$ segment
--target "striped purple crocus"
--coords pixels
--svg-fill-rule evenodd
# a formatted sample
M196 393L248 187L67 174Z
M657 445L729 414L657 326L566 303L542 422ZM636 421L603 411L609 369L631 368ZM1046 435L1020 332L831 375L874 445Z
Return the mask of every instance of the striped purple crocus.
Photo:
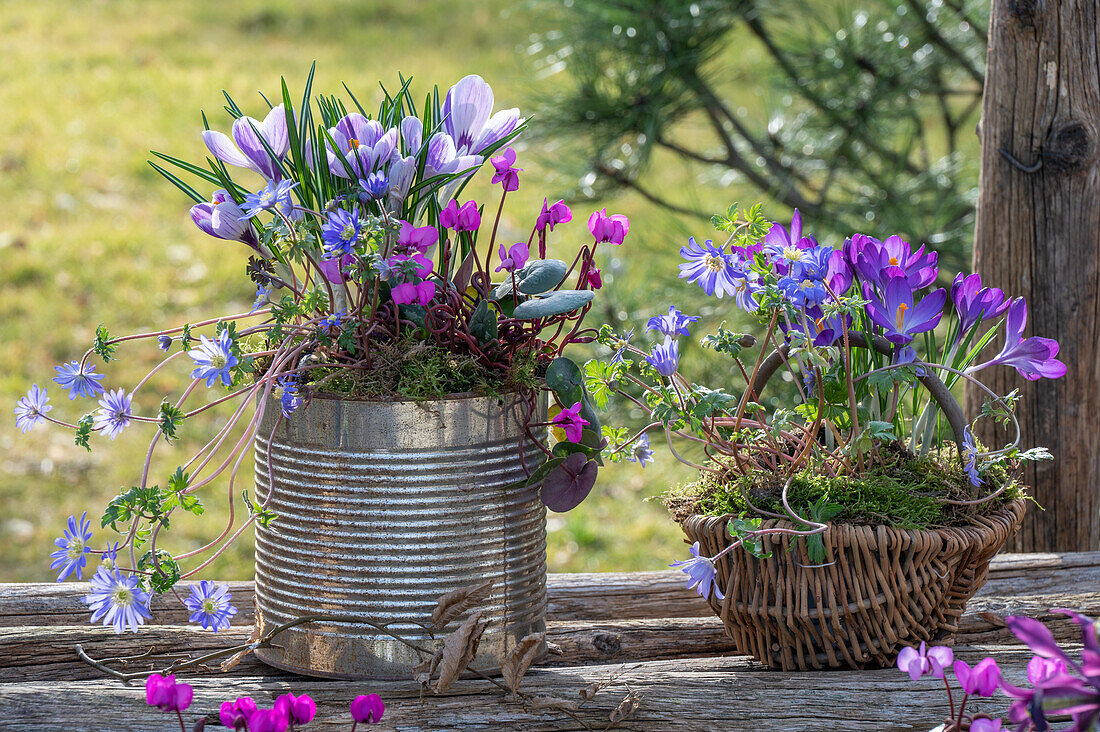
M966 370L968 374L996 365L1006 365L1014 367L1025 379L1034 380L1041 378L1058 378L1066 374L1067 366L1056 358L1059 350L1059 344L1053 339L1035 336L1024 338L1023 333L1027 320L1027 310L1025 300L1021 297L1013 299L1008 309L1005 324L1005 343L1000 353L992 359L984 363L973 366Z

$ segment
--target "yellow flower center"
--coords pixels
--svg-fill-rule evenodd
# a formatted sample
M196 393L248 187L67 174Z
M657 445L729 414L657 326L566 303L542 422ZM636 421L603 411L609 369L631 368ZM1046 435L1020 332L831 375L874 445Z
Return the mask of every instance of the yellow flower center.
M803 251L795 247L786 247L783 251L783 257L789 261L794 262L801 262L803 258Z
M278 400L282 400L285 392L284 387L280 386L276 386L273 390L273 394L274 398Z
M720 257L716 257L708 254L704 259L704 265L710 270L714 272L721 272L724 268L724 262Z
M895 257L891 257L889 260L889 265L893 266L897 266L899 264L899 260Z
M214 614L217 610L217 606L215 600L211 598L205 598L201 604L202 609L204 613L210 614Z
M212 357L211 360L211 366L216 369L222 369L227 365L227 360L225 356L219 354Z
M896 318L896 326L898 331L901 331L903 328L904 316L909 306L904 303L900 303L897 309Z
M350 138L348 142L348 146L349 152L356 149L360 144L358 140L354 138Z
M78 538L70 542L67 552L67 556L71 559L75 559L83 554L84 546L84 542Z
M117 606L131 605L133 597L131 589L126 588L116 588L111 595L112 603Z

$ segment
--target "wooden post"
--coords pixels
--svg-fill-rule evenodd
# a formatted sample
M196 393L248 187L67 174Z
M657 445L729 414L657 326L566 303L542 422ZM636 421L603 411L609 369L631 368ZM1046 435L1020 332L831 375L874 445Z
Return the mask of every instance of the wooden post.
M985 282L1026 298L1029 306L1028 333L1056 338L1069 371L1063 379L1024 382L1012 368L994 367L979 375L999 395L1020 386L1023 397L1017 410L1022 430L1021 447L1047 446L1056 460L1030 466L1023 477L1046 512L1032 508L1016 541L1016 551L1071 551L1096 549L1100 540L1100 176L1098 157L1100 126L1100 0L993 0L989 35L990 49L979 134L982 147L974 265ZM1005 432L983 420L979 422L978 438L994 448L1004 444ZM968 412L974 415L983 400L975 388L967 387Z

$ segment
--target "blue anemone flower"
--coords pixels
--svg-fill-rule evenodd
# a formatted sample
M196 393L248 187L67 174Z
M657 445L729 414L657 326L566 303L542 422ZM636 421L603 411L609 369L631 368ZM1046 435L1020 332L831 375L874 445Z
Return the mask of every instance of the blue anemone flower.
M681 569L689 578L688 589L696 589L700 596L707 598L712 590L716 598L721 600L725 597L719 587L716 577L716 568L714 562L709 558L700 556L700 545L697 540L690 549L692 558L670 564L669 566Z
M266 186L258 192L246 194L241 207L243 214L240 218L242 222L268 210L278 208L285 213L293 211L294 207L290 195L291 190L299 184L288 180L282 180L277 183L273 180L269 180Z
M86 510L77 522L76 516L70 516L62 537L55 539L55 545L60 548L49 555L53 560L50 568L60 570L57 581L63 581L75 572L77 579L81 579L83 569L86 565L86 556L90 551L87 545L92 536Z
M212 387L216 381L220 378L225 387L229 387L232 383L231 369L238 364L239 360L232 352L232 341L227 330L222 330L213 340L204 335L200 336L200 346L188 352L196 367L192 372L192 378L205 379L208 387Z
M389 186L387 175L382 171L377 171L365 178L360 178L359 183L365 194L368 199L381 199L385 196Z
M733 256L724 253L724 246L715 247L710 239L700 246L692 236L689 240L689 245L681 248L680 253L687 263L679 265L680 272L679 277L699 284L707 295L721 298L726 294L737 296L737 286L735 282L738 272Z
M184 603L191 612L188 621L198 623L205 629L211 630L215 633L230 627L230 618L238 612L237 608L230 604L232 596L228 584L216 585L213 581L203 580L198 583L191 584L191 595L184 599Z
M654 462L654 452L650 447L650 439L648 434L642 434L633 444L630 455L627 457L627 461L639 463L644 470L646 462Z
M55 366L56 376L53 381L69 391L69 397L71 401L78 396L89 398L102 394L105 390L98 382L105 378L105 374L95 374L95 365L86 363L82 368L80 362L74 360L67 364Z
M359 237L361 228L359 218L358 207L352 213L342 209L337 209L329 214L325 224L321 228L322 238L324 246L324 258L332 259L353 253L354 246Z
M673 337L681 335L690 336L688 325L698 320L700 316L687 316L677 310L674 306L670 306L669 311L666 315L654 316L647 321L647 330L655 330L667 336Z
M668 377L672 375L677 369L679 356L679 348L678 341L671 339L667 339L664 343L656 345L650 354L646 356L646 360L662 375Z
M120 388L106 394L104 398L98 401L100 407L94 418L93 427L113 440L130 424L132 413L132 395L128 395Z
M35 384L28 391L26 396L19 399L13 411L16 417L16 426L25 434L35 427L39 421L45 419L45 414L53 409L53 406L48 404L49 400L46 390Z
M139 590L137 577L123 576L119 570L100 566L90 581L92 591L82 599L92 610L91 623L97 623L101 618L105 626L109 625L114 627L116 633L122 633L128 627L135 632L151 615L148 606L151 594Z

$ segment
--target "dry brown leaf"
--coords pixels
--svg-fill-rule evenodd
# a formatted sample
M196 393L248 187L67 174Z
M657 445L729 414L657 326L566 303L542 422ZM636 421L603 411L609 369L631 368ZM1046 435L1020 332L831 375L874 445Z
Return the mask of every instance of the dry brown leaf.
M422 686L427 686L438 667L442 657L442 649L435 652L431 658L420 663L412 669L415 675L414 679Z
M579 691L579 695L583 700L588 701L595 697L603 686L598 682L594 682Z
M612 725L616 724L628 718L636 711L640 704L640 697L634 691L630 691L627 695L620 703L617 708L610 713L609 718Z
M493 583L490 579L479 584L447 593L440 597L435 608L432 613L432 624L437 629L443 629L450 622L487 597L492 589Z
M458 267L452 281L459 292L465 291L471 280L474 266L474 251L471 251Z
M262 612L254 597L254 612L256 620L247 642L249 645L254 644L263 638L265 623ZM244 656L251 652L253 648L247 648L229 657L222 662L219 667L222 672L230 670L240 663Z
M445 639L442 651L442 657L439 668L439 677L433 691L438 694L447 690L472 661L476 653L480 638L488 623L482 620L482 612L475 612Z
M542 649L545 639L545 632L525 636L502 663L502 675L505 683L514 695L517 692L521 684L523 677Z
M578 705L576 702L564 700L552 697L534 697L528 700L530 705L533 709L548 709L570 711L577 711Z
M556 655L563 655L564 652L562 646L556 643L547 640L547 650L549 654Z

